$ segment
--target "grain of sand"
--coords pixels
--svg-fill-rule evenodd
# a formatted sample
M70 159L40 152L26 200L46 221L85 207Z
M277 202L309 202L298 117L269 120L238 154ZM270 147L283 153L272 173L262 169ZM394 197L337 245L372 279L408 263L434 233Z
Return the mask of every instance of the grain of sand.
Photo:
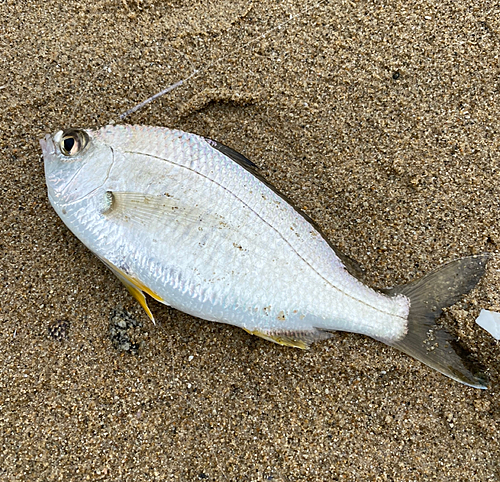
M373 286L403 284L454 258L484 251L499 252L500 8L489 0L364 2L286 0L282 2L98 0L94 3L50 0L14 1L0 1L0 274L2 282L0 313L0 480L220 481L431 480L500 481L499 345L473 322L481 308L500 310L500 262L494 258L480 287L448 312L443 322L490 372L491 387L487 392L468 388L446 378L405 355L365 337L340 333L305 352L273 345L232 327L208 323L152 303L159 324L152 325L119 283L65 227L47 202L38 138L65 127L101 125L117 120L120 112L199 69L199 73L175 91L131 116L127 122L180 128L217 139L255 161L265 177L315 219L332 242L361 264ZM111 313L122 305L138 323L127 327L136 350L119 351L109 327Z

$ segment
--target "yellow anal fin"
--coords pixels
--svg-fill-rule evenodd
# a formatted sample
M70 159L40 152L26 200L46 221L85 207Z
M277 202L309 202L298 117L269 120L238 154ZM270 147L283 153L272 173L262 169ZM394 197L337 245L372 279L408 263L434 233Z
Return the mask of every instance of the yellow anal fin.
M158 301L164 303L162 299L141 282L128 275L122 270L118 268L103 258L99 257L101 260L115 275L125 286L129 292L139 303L153 323L156 323L153 315L147 304L147 301L144 292L146 293Z
M281 345L298 348L306 350L309 349L309 344L308 342L288 335L283 333L282 334L276 333L267 333L262 331L256 330L251 331L244 328L249 334L255 335L267 340Z

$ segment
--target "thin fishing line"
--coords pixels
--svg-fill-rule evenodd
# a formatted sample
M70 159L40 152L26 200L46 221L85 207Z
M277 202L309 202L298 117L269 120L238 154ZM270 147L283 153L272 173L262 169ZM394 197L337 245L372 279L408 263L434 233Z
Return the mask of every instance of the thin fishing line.
M235 53L242 50L264 38L271 33L282 28L284 26L303 15L309 11L313 11L326 2L326 0L322 0L314 5L305 8L296 15L292 15L285 21L272 28L260 35L228 54L220 57L209 64L196 69L187 77L169 86L128 110L119 115L120 119L122 120L151 102L179 87L200 73L207 70L214 65L219 62L226 59Z

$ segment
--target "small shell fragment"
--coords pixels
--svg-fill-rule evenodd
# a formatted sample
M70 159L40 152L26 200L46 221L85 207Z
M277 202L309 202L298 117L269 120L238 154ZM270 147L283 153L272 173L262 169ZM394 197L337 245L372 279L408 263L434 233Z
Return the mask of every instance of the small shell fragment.
M484 329L493 336L496 340L500 340L500 313L498 312L482 309L476 321L477 324Z

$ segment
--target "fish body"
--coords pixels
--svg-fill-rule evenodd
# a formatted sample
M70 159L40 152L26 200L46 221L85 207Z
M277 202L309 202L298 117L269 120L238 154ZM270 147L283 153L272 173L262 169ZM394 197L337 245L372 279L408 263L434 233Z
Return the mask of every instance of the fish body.
M251 162L225 146L197 135L164 128L126 125L104 127L98 130L65 130L41 140L49 199L57 213L72 232L113 271L151 316L144 293L167 305L206 320L231 324L278 343L305 348L312 342L327 338L336 330L364 334L410 353L404 343L415 331L411 310L423 319L426 309L418 304L424 290L428 297L428 279L424 288L414 287L384 293L368 287L350 273L341 257L312 223L258 176ZM466 281L459 294L468 291L482 275L485 259L468 258L467 271L473 266L474 278ZM474 387L481 384L474 378L463 379L422 360L440 371ZM412 308L412 296L417 300Z

